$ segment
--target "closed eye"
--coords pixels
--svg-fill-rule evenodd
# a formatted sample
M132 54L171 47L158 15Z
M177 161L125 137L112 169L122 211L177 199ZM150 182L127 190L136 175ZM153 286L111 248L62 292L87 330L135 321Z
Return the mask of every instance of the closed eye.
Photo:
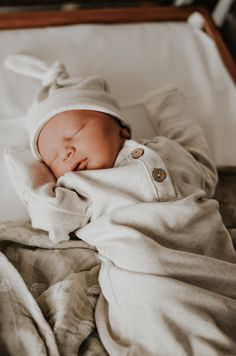
M72 138L76 136L81 130L85 125L84 123L70 138Z

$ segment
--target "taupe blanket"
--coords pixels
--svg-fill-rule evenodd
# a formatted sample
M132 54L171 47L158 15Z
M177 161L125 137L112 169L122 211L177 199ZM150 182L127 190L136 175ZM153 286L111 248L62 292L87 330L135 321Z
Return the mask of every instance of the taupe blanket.
M11 223L0 224L0 355L15 355L19 356L34 355L48 355L52 356L61 355L69 356L78 355L107 355L97 335L94 320L94 310L100 291L97 279L100 266L95 249L78 239L65 242L54 246L43 232L32 229L29 224L22 226Z
M86 356L107 355L97 333L94 318L95 305L100 294L100 288L98 284L98 276L100 265L95 248L78 239L53 245L46 234L41 231L33 229L30 224L22 225L11 223L0 224L0 355L35 355L63 355L68 356L79 355ZM158 291L150 291L150 296L155 295L163 313L161 321L168 312L177 321L183 320L187 303L181 313L173 313L173 306L181 300L191 297L191 304L194 299L189 293L183 294L172 290L172 294L164 299L158 282ZM126 298L123 302L129 309L128 317L134 311L129 304L138 299L142 300L142 293L138 294L134 284L135 280L132 273L132 289L131 282L127 277L128 271L122 269L123 276L120 282ZM219 185L216 196L220 202L221 210L226 213L225 223L230 230L232 238L236 243L236 235L235 220L233 214L229 216L227 208L233 206L235 199L231 201L225 206L225 198L229 189ZM106 329L108 320L104 314L106 307L104 299L100 297L100 304L97 304L97 319L100 325L100 331ZM221 323L226 323L225 312L228 307L229 298L225 296L220 297L226 301L220 305L212 306L222 318ZM163 337L173 341L173 335L179 336L175 326L172 322L170 330L163 329ZM196 318L205 310L207 301L206 295L201 299L198 294L198 299ZM230 355L218 346L223 339L223 334L219 333L213 346L219 349L217 355ZM147 290L144 286L148 278L143 278L140 286L141 274L137 274L138 291ZM188 325L187 333L196 326L197 322L191 315ZM209 337L210 327L204 331L206 340L199 338L199 343L204 344ZM180 340L174 340L180 345L187 345L183 334ZM121 315L121 310L119 306L114 325L119 325L117 321ZM194 354L193 350L189 349L180 351L180 354ZM122 331L127 336L128 323L123 323ZM215 270L215 280L221 274L222 270ZM217 299L217 293L212 293L210 297ZM210 287L214 279L207 278ZM236 294L234 288L226 293ZM233 199L232 190L230 185L230 197ZM128 297L132 291L133 295L130 301ZM145 315L141 312L140 317L145 319ZM150 301L145 297L147 307ZM156 355L163 354L158 349ZM209 326L211 320L205 319ZM170 349L178 351L169 344ZM167 277L166 282L173 281ZM212 321L216 317L212 313ZM232 308L232 315L236 312ZM176 264L176 273L179 268ZM232 334L236 331L231 329ZM165 279L160 277L160 281Z

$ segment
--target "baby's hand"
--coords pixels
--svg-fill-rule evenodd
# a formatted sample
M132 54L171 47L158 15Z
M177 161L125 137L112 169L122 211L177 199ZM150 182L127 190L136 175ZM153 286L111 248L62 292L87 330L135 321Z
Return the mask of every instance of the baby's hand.
M9 173L11 179L20 198L24 201L24 192L28 190L36 189L45 184L50 183L55 183L55 177L49 169L44 163L39 161L35 159L31 152L27 148L11 147L4 152L4 156L5 160Z

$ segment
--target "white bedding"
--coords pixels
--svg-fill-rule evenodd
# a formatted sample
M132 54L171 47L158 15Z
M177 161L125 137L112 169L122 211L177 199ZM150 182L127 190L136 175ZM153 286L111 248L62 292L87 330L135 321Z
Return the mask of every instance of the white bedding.
M190 113L202 126L209 143L213 159L217 165L236 165L236 159L235 153L236 147L235 133L236 129L236 96L235 87L223 64L213 41L202 31L193 27L187 23L153 23L110 25L78 25L26 30L9 30L0 32L0 146L0 163L1 170L0 183L1 189L0 220L17 220L26 216L11 186L2 157L3 148L10 144L17 144L19 137L14 123L21 119L39 87L39 83L32 79L5 70L3 64L7 55L13 53L23 53L33 55L51 63L58 59L66 64L69 70L70 74L83 77L94 74L104 76L109 83L112 91L126 111L134 128L134 138L149 137L155 133L151 124L148 120L144 107L140 102L149 91L169 83L180 88L185 95ZM26 137L21 136L24 142Z

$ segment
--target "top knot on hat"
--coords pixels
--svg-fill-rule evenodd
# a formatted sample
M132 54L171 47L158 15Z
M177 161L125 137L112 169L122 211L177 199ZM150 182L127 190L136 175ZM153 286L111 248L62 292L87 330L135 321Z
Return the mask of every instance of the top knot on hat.
M6 58L5 63L6 67L18 73L32 77L41 81L42 87L40 91L36 96L33 102L30 106L27 113L27 126L29 134L30 144L31 150L36 158L41 159L37 145L38 136L43 126L54 116L62 112L72 110L91 110L106 113L118 119L121 124L129 129L129 124L123 116L119 105L115 98L111 95L109 87L105 80L97 76L93 76L85 79L77 78L70 78L64 65L57 61L50 66L37 58L30 56L29 55L11 55Z
M60 83L60 79L64 79L68 78L68 74L66 71L65 66L61 63L57 61L52 65L48 66L42 61L34 57L26 55L11 55L6 58L5 63L6 68L16 72L17 73L32 77L41 80L42 85L46 87L50 86L53 84Z

